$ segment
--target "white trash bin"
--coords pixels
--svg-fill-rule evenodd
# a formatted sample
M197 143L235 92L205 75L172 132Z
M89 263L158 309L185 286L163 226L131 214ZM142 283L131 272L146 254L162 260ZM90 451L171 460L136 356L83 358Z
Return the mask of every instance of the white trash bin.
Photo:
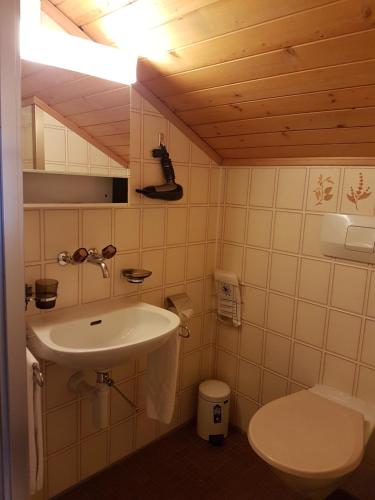
M214 444L220 444L228 434L230 395L230 387L224 382L217 380L206 380L200 384L199 389L197 428L197 432L200 437Z

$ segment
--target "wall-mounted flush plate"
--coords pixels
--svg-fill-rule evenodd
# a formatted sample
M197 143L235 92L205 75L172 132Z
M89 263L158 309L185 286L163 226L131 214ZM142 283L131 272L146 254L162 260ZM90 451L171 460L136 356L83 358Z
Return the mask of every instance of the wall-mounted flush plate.
M322 219L321 234L321 250L324 255L362 262L371 263L375 263L375 217L349 215L343 214L324 214Z

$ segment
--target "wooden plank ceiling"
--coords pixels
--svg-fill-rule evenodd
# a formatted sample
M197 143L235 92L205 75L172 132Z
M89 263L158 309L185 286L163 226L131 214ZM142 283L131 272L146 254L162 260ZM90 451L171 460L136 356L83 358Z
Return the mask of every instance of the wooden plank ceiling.
M55 7L85 34L96 41L115 45L115 38L108 28L116 17L130 15L137 1L157 12L148 28L153 37L168 40L168 53L162 62L141 59L138 66L138 81L165 104L223 158L224 163L233 165L273 158L312 158L331 157L358 157L363 159L375 156L375 0L193 0L188 2L180 0L51 0ZM44 93L48 103L75 119L86 112L86 108L75 108L76 103L69 90L70 82L64 82L59 89L51 87ZM111 93L113 84L107 83ZM83 126L93 126L84 121Z

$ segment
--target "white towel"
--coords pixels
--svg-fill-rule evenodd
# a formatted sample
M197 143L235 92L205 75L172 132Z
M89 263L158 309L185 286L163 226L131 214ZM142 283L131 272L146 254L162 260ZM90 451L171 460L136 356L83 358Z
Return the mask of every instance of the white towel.
M168 424L172 421L174 411L176 395L179 354L180 344L179 327L162 346L148 354L146 381L147 407L147 414L149 418Z
M40 369L39 363L27 348L26 351L27 375L28 422L29 450L29 490L31 495L37 491L41 490L43 486L43 445L42 422L41 393L41 387L35 382L34 375L34 366Z

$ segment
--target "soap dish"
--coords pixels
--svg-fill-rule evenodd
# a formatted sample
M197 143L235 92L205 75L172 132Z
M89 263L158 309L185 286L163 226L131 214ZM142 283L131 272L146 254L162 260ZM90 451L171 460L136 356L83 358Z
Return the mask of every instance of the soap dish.
M140 284L138 283L143 283L144 280L152 274L152 271L142 269L138 269L128 268L130 269L125 269L121 270L121 277L125 279L127 279L128 282L133 283Z

